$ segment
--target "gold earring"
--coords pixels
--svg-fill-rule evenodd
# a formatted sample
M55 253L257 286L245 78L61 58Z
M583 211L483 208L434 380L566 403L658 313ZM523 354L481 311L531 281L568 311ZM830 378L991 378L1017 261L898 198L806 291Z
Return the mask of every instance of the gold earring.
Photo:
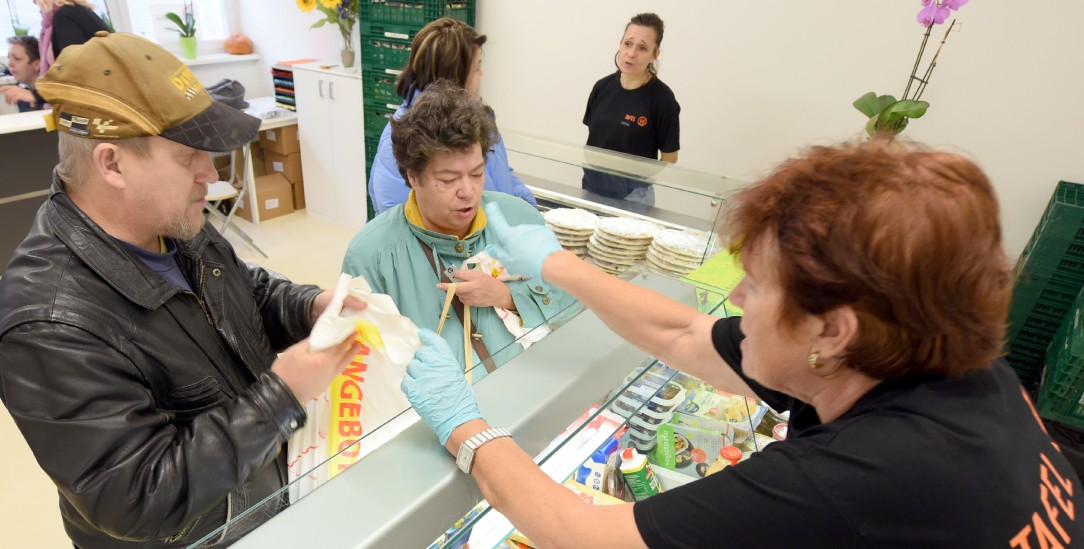
M818 362L819 354L818 352L814 352L809 355L808 360L811 369L816 369L821 366Z

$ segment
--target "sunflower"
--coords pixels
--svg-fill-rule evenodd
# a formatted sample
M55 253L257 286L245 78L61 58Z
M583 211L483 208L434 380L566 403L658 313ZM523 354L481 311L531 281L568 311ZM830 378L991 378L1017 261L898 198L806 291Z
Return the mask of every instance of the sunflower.
M295 0L298 7L302 12L311 12L315 8L317 4L317 0Z
M341 5L343 0L319 0L323 7L329 9L336 9Z

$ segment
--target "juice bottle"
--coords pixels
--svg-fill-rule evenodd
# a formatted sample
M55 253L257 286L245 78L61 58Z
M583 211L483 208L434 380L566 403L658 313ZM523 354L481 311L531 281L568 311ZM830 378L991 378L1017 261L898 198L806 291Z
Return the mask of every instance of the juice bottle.
M658 481L648 463L646 457L638 453L636 449L629 447L622 452L620 469L626 484L636 501L641 501L662 491Z

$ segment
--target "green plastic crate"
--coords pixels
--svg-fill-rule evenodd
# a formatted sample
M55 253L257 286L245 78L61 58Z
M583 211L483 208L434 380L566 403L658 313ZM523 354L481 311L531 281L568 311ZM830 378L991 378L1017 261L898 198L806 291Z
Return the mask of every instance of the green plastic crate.
M1043 417L1077 427L1084 428L1084 291L1080 292L1053 337L1045 357L1045 365L1038 393L1038 411Z
M382 36L364 35L361 37L362 59L362 66L368 69L384 72L392 71L396 75L408 63L411 44L410 39L401 39Z
M1084 286L1084 185L1062 181L1057 186L1041 219L1019 259L1014 271L1015 276L1007 337L1007 357L1026 386L1033 384L1043 369L1045 350L1053 342L1057 331Z
M396 90L396 75L383 71L367 70L363 70L363 93L366 100L379 103L392 104L399 105L402 101Z
M455 2L443 0L412 0L388 1L360 0L358 5L359 11L359 20L365 22L421 27L431 21L444 16L456 18L473 26L475 18L475 1L469 1Z
M1084 358L1066 353L1059 356L1057 360L1047 365L1040 390L1037 408L1041 417L1079 428L1084 428Z
M359 22L359 33L363 36L401 40L412 42L415 36L421 27L402 26L378 23L373 23Z
M366 136L371 136L375 135L378 138L394 113L396 109L390 109L385 106L368 103L364 105L364 131Z
M366 165L366 176L370 175L373 162L379 143L380 134L370 135L366 134L364 138Z

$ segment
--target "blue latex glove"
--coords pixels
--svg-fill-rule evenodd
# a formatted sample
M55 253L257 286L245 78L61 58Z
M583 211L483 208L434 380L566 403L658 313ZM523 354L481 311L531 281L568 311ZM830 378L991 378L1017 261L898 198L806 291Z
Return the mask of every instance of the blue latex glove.
M487 245L486 250L492 256L500 260L510 274L524 275L542 281L542 265L546 258L562 248L553 232L543 225L525 224L510 226L496 203L488 203L484 208L487 218L487 230L491 231L496 238Z
M419 335L425 346L417 352L406 370L406 375L401 384L401 388L416 411L425 422L437 435L441 445L445 445L453 430L468 421L481 418L473 392L465 378L463 368L454 357L446 341L430 329L421 329Z

